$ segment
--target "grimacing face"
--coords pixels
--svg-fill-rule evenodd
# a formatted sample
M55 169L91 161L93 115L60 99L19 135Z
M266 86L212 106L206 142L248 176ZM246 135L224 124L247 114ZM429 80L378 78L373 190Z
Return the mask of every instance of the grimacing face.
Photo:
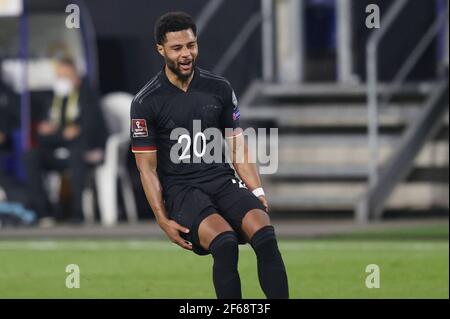
M161 45L157 43L157 50L165 60L165 62L169 69L181 79L184 80L190 77L193 73L198 51L197 39L192 30L189 29L179 31L166 33L166 41Z

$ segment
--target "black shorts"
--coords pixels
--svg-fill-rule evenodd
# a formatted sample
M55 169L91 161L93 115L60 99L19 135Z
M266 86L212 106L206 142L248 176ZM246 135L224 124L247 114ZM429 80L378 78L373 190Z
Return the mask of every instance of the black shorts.
M196 184L192 183L174 186L167 192L165 204L170 219L174 220L181 225L191 230L188 234L181 233L181 236L186 240L192 243L193 251L199 255L206 255L210 253L201 246L198 235L198 228L202 220L214 213L220 214L230 225L237 234L239 240L239 244L246 244L247 240L241 228L242 221L246 213L253 209L258 209L265 210L265 208L257 197L247 189L241 180L232 175L226 175L209 182Z

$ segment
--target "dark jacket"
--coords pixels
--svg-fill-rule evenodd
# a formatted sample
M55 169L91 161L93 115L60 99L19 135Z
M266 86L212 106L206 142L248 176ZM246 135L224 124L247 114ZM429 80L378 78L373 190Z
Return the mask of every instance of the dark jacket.
M0 149L8 149L11 147L11 143L13 131L19 127L20 117L20 106L19 97L12 91L8 88L0 81L0 132L6 135L6 142L2 145L0 145Z
M60 128L56 134L49 136L39 136L38 139L39 146L43 147L54 148L64 146L70 146L67 144L76 143L83 150L87 151L97 148L104 149L108 135L106 123L102 111L100 107L98 94L91 89L87 81L83 81L79 91L78 103L80 112L74 124L80 125L81 134L74 141L69 143L63 139L62 133L66 125L60 127ZM44 117L40 120L48 120L49 113L52 104L53 96L47 104L48 106Z

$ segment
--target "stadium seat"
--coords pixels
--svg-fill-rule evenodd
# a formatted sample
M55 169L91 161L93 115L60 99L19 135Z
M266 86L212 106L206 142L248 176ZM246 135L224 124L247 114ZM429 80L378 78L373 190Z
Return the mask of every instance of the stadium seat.
M107 140L105 154L105 159L103 164L96 169L96 181L101 221L104 226L112 226L116 224L118 220L117 178L119 178L124 200L125 211L129 223L137 222L137 210L131 180L126 169L126 160L129 149L129 116L130 108L133 96L127 93L117 92L106 94L101 100L101 105L109 130L111 134Z

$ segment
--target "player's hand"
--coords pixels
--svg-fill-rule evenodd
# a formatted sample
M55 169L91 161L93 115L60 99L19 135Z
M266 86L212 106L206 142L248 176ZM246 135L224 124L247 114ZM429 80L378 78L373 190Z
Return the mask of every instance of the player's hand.
M269 211L268 204L267 200L265 196L262 195L257 198L261 201L261 202L265 208L266 212L268 213Z
M159 224L160 226L172 242L187 250L192 250L192 244L187 242L181 237L179 232L188 233L189 229L180 225L176 222L173 220L168 220L164 221Z

